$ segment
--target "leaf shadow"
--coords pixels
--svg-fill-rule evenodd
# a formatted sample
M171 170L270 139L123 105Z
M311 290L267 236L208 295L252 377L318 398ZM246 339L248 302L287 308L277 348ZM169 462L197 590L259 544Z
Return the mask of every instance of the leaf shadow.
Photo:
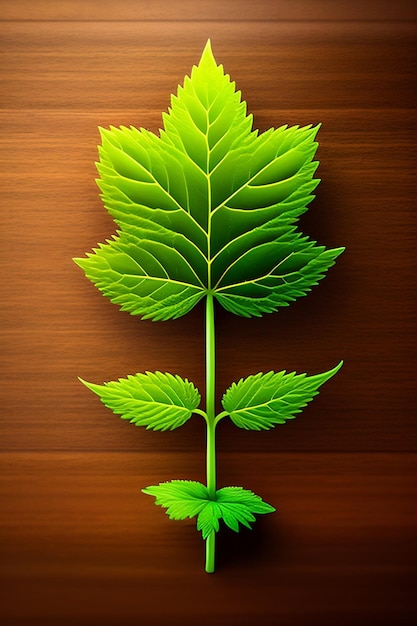
M284 562L288 554L288 542L280 525L276 523L272 524L265 516L259 516L251 529L241 526L239 532L235 532L221 522L220 529L217 535L216 558L216 571L223 571L243 567L252 568L255 564L259 569L259 564L268 565L268 564Z

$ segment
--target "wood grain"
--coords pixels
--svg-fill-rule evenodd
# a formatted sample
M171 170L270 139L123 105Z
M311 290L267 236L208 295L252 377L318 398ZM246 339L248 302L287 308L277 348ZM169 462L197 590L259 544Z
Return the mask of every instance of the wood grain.
M260 519L252 531L220 534L218 572L208 577L202 569L203 546L192 521L169 523L161 509L149 506L146 496L137 494L140 487L171 476L175 465L178 476L189 476L195 466L201 468L202 460L198 455L106 453L102 454L16 453L3 456L3 469L11 478L3 492L9 524L3 526L4 546L3 551L5 606L9 626L33 624L134 624L138 621L154 626L167 622L184 625L222 623L226 620L248 626L258 619L268 626L278 623L324 625L361 623L365 615L369 624L406 624L416 605L411 575L415 570L414 528L417 522L416 489L413 454L296 454L268 455L246 454L243 468L241 454L220 455L219 465L227 485L237 480L263 492L264 498L278 507L278 513ZM203 478L200 470L193 478Z
M310 21L325 20L398 20L417 19L417 10L414 0L398 0L394 3L390 0L351 0L347 2L335 2L331 0L315 0L311 2L307 0L259 0L255 3L250 0L158 0L120 0L116 3L110 0L62 0L3 0L1 18L5 20L34 21L44 20L73 21L166 21L237 21L306 20Z
M415 450L414 421L416 395L413 368L409 366L415 351L415 227L413 161L416 144L413 76L415 27L407 23L339 24L263 23L254 32L238 22L231 24L216 23L210 27L215 52L236 79L261 131L271 125L321 123L319 156L321 183L314 203L302 222L304 230L328 246L346 245L347 251L319 287L284 311L258 320L243 320L218 312L218 397L231 382L253 372L287 368L312 373L326 370L343 358L347 365L298 423L257 437L225 426L218 444L226 449L359 450ZM198 423L166 437L129 431L126 424L115 422L101 405L78 385L77 376L99 382L150 368L178 372L204 388L202 308L175 322L154 324L120 313L89 284L71 261L114 233L114 224L103 209L94 182L98 125L138 124L157 131L173 90L196 60L207 35L207 26L200 23L156 23L140 25L129 23L42 23L3 23L5 72L1 118L3 133L3 203L4 243L2 251L7 300L3 305L4 325L5 375L15 383L5 390L4 444L7 449L160 449L195 450ZM29 388L31 401L24 400Z
M264 626L346 625L411 626L417 617L414 589L416 550L416 431L415 427L416 281L416 8L413 2L248 1L96 2L3 1L0 18L1 77L0 88L2 301L1 306L2 381L1 454L2 623L6 626L128 626L139 622L152 626L168 622L185 626L233 623L245 626L261 619ZM266 433L246 433L222 421L218 432L219 483L247 485L277 507L278 513L260 519L252 532L219 534L218 573L210 577L203 573L203 545L192 522L172 523L138 490L148 484L173 478L204 480L204 428L198 418L173 433L150 433L118 420L78 383L77 376L100 382L144 370L172 371L191 379L204 391L203 307L177 321L155 324L124 314L100 295L71 261L114 233L114 224L103 209L94 180L99 126L131 124L157 131L171 94L196 62L209 35L216 56L237 83L260 131L284 123L301 125L321 122L317 197L302 222L302 230L328 246L346 245L346 252L317 289L278 314L247 321L217 310L218 398L232 381L259 371L287 369L314 373L330 368L343 357L345 366L296 421Z

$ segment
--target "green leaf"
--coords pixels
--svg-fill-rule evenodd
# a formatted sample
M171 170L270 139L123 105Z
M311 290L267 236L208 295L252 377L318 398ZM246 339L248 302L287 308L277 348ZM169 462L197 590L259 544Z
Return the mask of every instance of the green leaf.
M239 531L239 522L250 529L250 522L255 521L254 514L263 514L275 511L274 507L266 503L258 496L252 492L241 487L227 487L217 490L214 500L210 498L207 488L199 482L178 480L175 480L148 487L142 490L145 494L155 496L157 504L167 509L166 513L172 519L181 520L198 515L196 528L202 532L203 539L207 539L208 535L219 530L219 520L222 519L233 531Z
M212 293L221 305L230 312L244 316L255 316L274 311L305 294L322 278L344 248L327 250L298 231L296 222L314 196L313 192L319 181L314 176L318 163L313 161L317 146L315 139L318 127L279 127L260 134L252 128L252 116L246 114L246 104L221 65L217 65L208 41L199 63L172 97L168 113L163 113L163 127L158 136L142 128L126 127L101 129L102 144L99 148L98 181L105 206L119 227L117 234L81 259L74 259L88 277L110 300L131 313L155 320L164 320L185 315L208 293Z
M200 394L191 382L176 375L158 372L153 373L148 372L145 374L139 373L117 381L110 382L99 385L86 382L80 378L81 382L100 397L105 406L109 408L116 414L138 426L145 426L149 429L160 430L174 429L184 424L200 404Z
M216 491L216 502L220 509L222 514L221 516L226 525L235 531L239 531L239 522L250 529L250 522L256 521L253 514L264 514L274 512L275 508L265 502L257 495L252 492L241 487L225 487Z
M155 496L156 500L154 503L167 509L166 514L172 519L181 520L195 516L205 507L209 498L207 488L202 484L195 481L175 480L154 485L141 490L144 494Z
M303 374L298 375L294 372L288 374L284 371L278 373L270 372L266 374L260 373L250 376L235 383L227 390L222 399L222 405L236 426L246 429L253 430L269 429L278 424L284 424L286 420L294 418L318 392L320 386L337 373L343 364L342 360L335 368L321 374L310 376Z
M217 502L213 501L207 502L205 507L201 511L198 515L197 522L197 530L202 531L202 537L204 540L213 532L219 532L219 520L222 516L221 509Z

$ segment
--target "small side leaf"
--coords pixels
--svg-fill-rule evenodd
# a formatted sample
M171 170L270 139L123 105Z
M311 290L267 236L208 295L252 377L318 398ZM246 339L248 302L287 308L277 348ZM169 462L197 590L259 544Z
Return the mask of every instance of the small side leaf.
M222 405L236 426L250 430L270 429L277 424L284 424L286 420L294 418L318 392L319 387L338 372L344 362L342 361L334 368L321 374L310 376L303 374L298 375L294 372L288 374L284 371L278 373L270 372L266 374L260 373L241 380L237 383L233 383L223 396Z
M154 372L148 372L129 376L125 379L121 379L99 385L80 380L88 388L99 396L103 403L115 413L137 425L156 430L172 430L181 426L190 418L194 410L200 405L200 394L193 384L186 379L168 373Z
M206 506L209 499L207 488L202 484L196 481L178 480L173 480L154 486L150 486L142 490L144 494L155 496L156 499L155 504L163 507L167 509L166 514L172 519L181 520L195 516Z

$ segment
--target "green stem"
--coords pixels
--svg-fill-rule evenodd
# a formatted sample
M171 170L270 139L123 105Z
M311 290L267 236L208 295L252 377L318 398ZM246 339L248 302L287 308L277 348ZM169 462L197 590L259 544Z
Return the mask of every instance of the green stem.
M213 573L215 570L215 535L217 534L213 530L208 536L206 540L206 558L205 571L208 573Z
M214 499L216 492L216 462L215 439L215 430L216 426L215 417L215 337L214 314L214 303L212 294L208 292L206 302L206 398L207 432L206 464L207 484L210 499ZM214 572L215 566L215 531L212 531L206 540L206 572L210 573Z

